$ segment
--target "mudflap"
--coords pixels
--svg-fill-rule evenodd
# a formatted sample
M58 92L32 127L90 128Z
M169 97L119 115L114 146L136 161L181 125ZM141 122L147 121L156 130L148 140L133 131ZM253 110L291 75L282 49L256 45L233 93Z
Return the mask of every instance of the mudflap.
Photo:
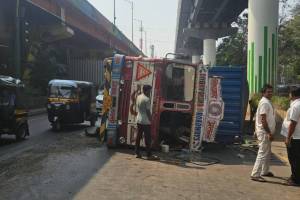
M118 135L117 130L108 130L110 129L106 130L106 143L108 148L113 148L117 147L118 143L117 140L118 142L117 137Z

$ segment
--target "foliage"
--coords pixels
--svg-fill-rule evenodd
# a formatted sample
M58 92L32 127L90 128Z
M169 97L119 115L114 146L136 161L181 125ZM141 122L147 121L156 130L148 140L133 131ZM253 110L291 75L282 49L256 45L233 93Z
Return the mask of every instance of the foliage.
M281 109L286 110L288 109L290 105L290 101L288 97L278 96L273 96L272 98L272 102L274 106Z
M272 99L272 105L273 103L274 107L279 108L285 110L287 110L288 109L290 105L290 101L288 97L278 96L273 96ZM253 95L252 93L251 100L251 106L252 106L256 108L258 107L259 102L262 97L263 96L259 93L254 93Z
M247 61L247 39L248 31L247 27L248 21L248 15L249 14L245 13L243 15L239 17L235 23L235 26L238 28L237 32L229 36L230 37L223 38L222 43L218 46L217 51L217 61L218 65L246 65Z
M286 77L288 83L293 83L300 82L300 58L299 54L300 50L300 3L296 4L293 9L292 4L287 0L281 0L280 8L279 30L278 61L279 65L278 70L279 77ZM239 17L235 23L235 26L238 27L238 32L235 33L223 39L219 45L217 49L217 61L218 65L247 65L247 41L248 29L247 31L248 17L246 12L243 15Z
M251 103L251 106L255 107L256 109L261 98L262 97L260 93L255 93L253 94L252 94L250 99Z
M29 61L28 66L31 71L27 73L29 77L29 82L32 87L39 91L41 95L45 95L47 90L48 81L55 78L62 78L66 76L66 67L62 64L65 54L57 48L53 46L44 46L36 44L31 47L31 51L28 59Z
M292 17L288 20L283 23L281 28L279 32L279 65L280 63L279 73L283 76L287 78L286 83L292 83L299 82L298 75L300 75L300 58L299 54L300 50L300 4L296 4L298 5L292 10Z

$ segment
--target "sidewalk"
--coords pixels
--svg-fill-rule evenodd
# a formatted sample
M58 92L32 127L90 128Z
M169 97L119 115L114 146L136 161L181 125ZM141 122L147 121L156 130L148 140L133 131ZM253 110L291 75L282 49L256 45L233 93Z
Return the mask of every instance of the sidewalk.
M284 137L280 135L278 134L280 133L276 133L275 138L275 140L271 143L272 147L271 146L272 152L273 154L284 163L287 165L289 165L289 163L287 153L286 147L284 141ZM255 144L257 144L257 141L252 138L252 136L247 136L246 139L249 142Z
M124 199L132 200L137 199L142 200L146 199L163 200L175 199L184 200L188 199L193 200L251 200L267 200L280 198L280 200L298 200L300 195L300 188L284 186L283 182L290 174L289 166L277 158L277 152L283 153L284 151L280 143L274 143L274 152L276 156L272 156L271 165L271 170L277 176L273 178L266 178L267 182L263 183L252 181L250 179L250 175L256 156L256 152L248 149L239 148L239 146L208 148L199 156L200 161L195 160L195 163L185 162L178 155L176 160L171 152L167 154L157 153L162 159L159 161L150 161L142 159L137 159L133 154L133 150L122 150L118 149L113 151L113 155L105 164L101 169L99 169L80 191L76 194L74 199L94 200L99 199L113 200ZM210 164L211 160L219 161L219 163Z

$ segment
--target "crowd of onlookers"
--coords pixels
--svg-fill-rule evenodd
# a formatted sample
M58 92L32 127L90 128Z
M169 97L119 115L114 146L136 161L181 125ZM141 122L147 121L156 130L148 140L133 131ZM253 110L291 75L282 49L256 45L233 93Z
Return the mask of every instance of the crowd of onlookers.
M273 94L273 85L265 84L261 91L262 97L259 102L257 107L255 116L254 115L254 110L251 110L250 120L252 120L251 117L255 117L255 131L254 132L258 140L258 144L259 148L254 166L251 175L251 179L255 181L265 182L264 176L273 177L274 175L270 170L271 144L274 138L275 130L276 132L275 109L271 101ZM289 161L291 168L291 175L289 179L285 182L286 185L295 186L300 186L300 87L294 86L289 88L288 92L290 100L290 105L285 118L282 124L281 133L285 138L285 142ZM252 101L249 101L250 105L251 105Z

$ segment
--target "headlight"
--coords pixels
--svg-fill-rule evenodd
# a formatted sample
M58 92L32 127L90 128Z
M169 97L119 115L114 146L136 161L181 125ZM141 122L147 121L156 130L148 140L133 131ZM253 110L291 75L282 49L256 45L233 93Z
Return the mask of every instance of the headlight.
M66 110L70 110L70 105L66 105Z

